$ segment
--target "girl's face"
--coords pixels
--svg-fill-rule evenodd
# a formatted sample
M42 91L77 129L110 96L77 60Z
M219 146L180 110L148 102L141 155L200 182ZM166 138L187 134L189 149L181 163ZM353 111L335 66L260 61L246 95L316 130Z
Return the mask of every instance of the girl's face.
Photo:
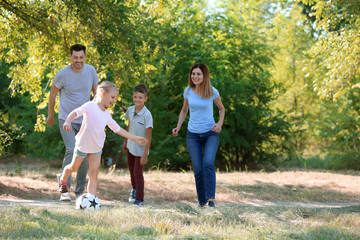
M193 68L191 75L191 79L195 86L200 85L203 81L203 74L200 68L195 68L194 70Z
M107 93L104 89L103 91L103 95L102 102L105 108L109 108L116 102L118 94L118 93L119 92L114 89L113 89L108 92Z

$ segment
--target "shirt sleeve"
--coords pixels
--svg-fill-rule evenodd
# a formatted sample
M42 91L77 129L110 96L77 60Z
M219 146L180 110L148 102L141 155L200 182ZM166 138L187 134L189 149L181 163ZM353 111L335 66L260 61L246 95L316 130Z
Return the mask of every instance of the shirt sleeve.
M93 85L97 84L99 81L99 80L95 67L92 68L93 81Z
M188 90L189 86L186 88L185 89L183 93L183 97L186 99L188 99Z
M217 97L221 96L220 95L217 89L213 87L214 95L214 101Z
M55 76L53 80L53 84L59 89L61 89L64 85L63 80L63 78L64 80L63 75L61 70L59 71L55 74Z
M124 118L129 119L129 108L128 108L125 113Z
M75 119L80 117L87 111L87 107L88 103L86 103L84 104L78 108L74 110L76 114L76 115Z
M150 112L147 112L149 113L145 115L145 128L153 128L153 120L152 116Z
M119 132L121 128L115 120L114 121L110 115L110 119L107 125L108 125L109 128L115 133Z

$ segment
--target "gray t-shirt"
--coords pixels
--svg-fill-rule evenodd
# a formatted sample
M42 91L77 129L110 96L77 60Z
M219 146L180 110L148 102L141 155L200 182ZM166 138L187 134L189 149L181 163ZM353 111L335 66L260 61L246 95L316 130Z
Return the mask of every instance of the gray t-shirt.
M153 119L151 114L149 110L144 105L142 109L141 109L139 113L135 114L135 106L130 106L127 110L124 117L129 120L129 132L137 136L140 136L146 138L146 129L149 128L153 128ZM145 145L143 146L140 145L134 141L128 138L127 143L127 147L132 155L140 157L143 155L145 149Z
M59 112L59 119L65 120L70 112L79 107L90 100L91 91L93 86L99 81L96 70L92 65L84 64L81 72L76 72L72 70L70 65L64 68L57 72L53 80L53 84L59 89L59 97L60 101ZM82 117L72 120L73 123L82 123Z

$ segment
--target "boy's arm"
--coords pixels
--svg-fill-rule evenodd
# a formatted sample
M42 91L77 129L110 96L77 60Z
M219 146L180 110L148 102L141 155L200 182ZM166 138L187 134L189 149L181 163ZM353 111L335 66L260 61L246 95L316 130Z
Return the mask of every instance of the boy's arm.
M147 162L148 153L150 148L152 136L152 128L150 127L148 128L146 128L146 138L148 141L146 145L145 144L145 149L143 154L140 160L141 165L145 165Z
M122 149L125 153L126 152L127 138L124 138L123 145L122 144ZM126 131L130 132L129 131L129 126L128 124Z

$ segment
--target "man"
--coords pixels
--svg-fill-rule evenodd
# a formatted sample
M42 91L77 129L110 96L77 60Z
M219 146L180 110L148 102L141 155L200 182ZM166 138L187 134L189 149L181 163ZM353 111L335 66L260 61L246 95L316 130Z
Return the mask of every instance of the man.
M99 80L95 69L92 65L85 64L86 56L86 47L80 44L76 44L70 47L70 53L69 57L72 64L64 68L57 72L53 80L50 92L48 106L48 116L46 122L46 124L50 126L54 125L54 112L55 100L58 93L60 102L58 118L59 120L59 127L66 149L65 155L63 161L62 168L71 163L73 155L73 151L75 146L75 136L80 129L82 121L82 117L72 121L72 129L70 132L64 131L62 127L69 113L74 109L79 107L90 100L91 90L95 96ZM78 170L77 177L77 184L75 190L76 197L77 196L81 195L84 191L88 166L87 158L85 158ZM71 198L68 192L60 195L60 201L71 201ZM71 186L71 175L67 180L67 186L69 190Z

